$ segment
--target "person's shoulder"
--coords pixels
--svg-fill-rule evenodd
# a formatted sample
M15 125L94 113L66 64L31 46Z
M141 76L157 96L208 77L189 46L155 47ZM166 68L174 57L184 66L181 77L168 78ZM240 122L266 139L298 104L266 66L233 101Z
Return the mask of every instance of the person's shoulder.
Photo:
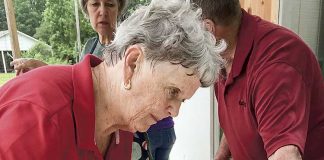
M92 37L87 40L85 44L85 46L89 45L93 45L97 40L97 39L96 35L95 37Z
M39 68L38 70L35 70L35 73L30 73L36 75L30 75L37 78L32 78L34 79L38 79L38 77L41 77L39 81L41 81L46 84L43 85L46 85L51 86L51 89L63 89L65 90L64 87L69 87L72 82L73 77L72 76L73 69L73 65L50 65Z
M92 47L96 42L97 41L97 37L91 37L93 38L89 38L84 45L83 52L88 52L86 53L90 52L90 51Z
M273 23L262 19L259 20L257 24L257 28L256 33L257 33L256 40L259 40L265 38L270 38L274 40L284 38L292 38L297 40L298 41L302 41L298 35L291 30L282 26Z
M93 46L96 42L97 41L97 37L91 37L93 38L89 38L84 45L82 51L81 50L80 61L86 54L90 53Z
M34 98L38 96L43 96L45 99L47 95L51 94L59 97L60 93L58 92L64 92L71 88L72 80L72 66L64 65L47 65L49 66L40 67L18 76L11 80L2 87L10 95L16 95L22 98L28 98L26 99Z
M46 66L40 67L31 71L30 72L31 75L29 76L33 76L30 78L37 79L36 77L43 78L48 80L52 80L55 81L59 79L64 79L72 74L72 69L73 65L50 65ZM53 76L54 75L56 76Z
M260 19L257 24L256 35L254 39L254 43L255 45L258 49L273 48L281 49L282 48L288 49L288 52L295 50L305 50L308 52L312 53L307 44L302 40L300 36L295 33L291 30L282 26Z
M254 40L254 52L253 56L255 61L254 65L256 69L261 71L265 69L265 67L275 64L281 64L283 63L293 68L301 74L304 75L307 73L307 67L310 63L313 64L317 63L315 56L313 52L305 42L295 33L289 29L266 21L261 21L258 26L257 35Z

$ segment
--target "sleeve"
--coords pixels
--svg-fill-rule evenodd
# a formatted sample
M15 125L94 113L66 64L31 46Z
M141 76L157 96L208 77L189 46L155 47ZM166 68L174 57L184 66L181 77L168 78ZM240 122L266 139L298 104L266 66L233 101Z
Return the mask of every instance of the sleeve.
M52 123L49 117L47 112L39 107L32 104L28 102L22 101L17 102L13 102L0 107L0 159L7 160L42 160L46 159L49 160L60 159L59 138L56 125Z
M274 63L262 69L262 70L257 76L252 97L254 104L254 109L258 126L258 130L264 143L264 147L268 157L272 155L279 148L286 145L294 145L298 147L301 153L303 153L307 135L309 111L310 109L310 103L309 96L310 92L300 73L291 66L285 63Z

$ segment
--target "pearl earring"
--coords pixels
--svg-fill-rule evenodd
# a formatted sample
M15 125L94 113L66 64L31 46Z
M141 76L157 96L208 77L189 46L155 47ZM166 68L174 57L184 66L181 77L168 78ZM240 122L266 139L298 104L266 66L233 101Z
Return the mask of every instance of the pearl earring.
M126 90L130 90L131 88L131 79L130 81L129 79L127 84L125 83L124 82L124 87Z

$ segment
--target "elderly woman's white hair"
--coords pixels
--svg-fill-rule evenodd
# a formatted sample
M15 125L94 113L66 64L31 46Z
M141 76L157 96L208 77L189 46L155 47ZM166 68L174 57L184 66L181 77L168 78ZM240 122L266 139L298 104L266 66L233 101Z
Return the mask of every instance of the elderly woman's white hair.
M127 6L128 2L128 0L117 0L118 4L118 17L120 17L124 10ZM87 4L89 0L79 0L80 8L81 6L82 11L86 17L88 17Z
M206 30L201 20L201 9L194 7L189 1L175 0L152 0L149 6L143 6L138 9L117 28L117 30L114 41L106 48L104 58L107 64L111 65L115 64L124 57L124 53L128 46L136 44L139 44L143 46L145 53L145 59L151 60L153 67L155 63L168 61L173 64L180 64L184 67L194 69L196 74L200 77L201 85L205 87L212 85L216 79L220 70L223 66L223 60L219 54L225 50L226 46L225 44L217 45L214 36Z

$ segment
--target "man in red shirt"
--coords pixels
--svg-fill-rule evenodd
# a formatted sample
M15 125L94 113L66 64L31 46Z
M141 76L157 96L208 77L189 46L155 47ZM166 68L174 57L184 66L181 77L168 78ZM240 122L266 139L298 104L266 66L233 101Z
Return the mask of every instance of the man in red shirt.
M229 46L222 56L227 61L222 78L215 85L215 91L218 102L219 117L220 125L224 132L223 138L214 159L227 159L231 156L237 160L287 159L324 160L324 82L317 59L309 48L297 35L282 27L263 20L258 17L249 14L240 8L239 0L193 0L197 5L202 7L204 22L217 39L224 39Z

